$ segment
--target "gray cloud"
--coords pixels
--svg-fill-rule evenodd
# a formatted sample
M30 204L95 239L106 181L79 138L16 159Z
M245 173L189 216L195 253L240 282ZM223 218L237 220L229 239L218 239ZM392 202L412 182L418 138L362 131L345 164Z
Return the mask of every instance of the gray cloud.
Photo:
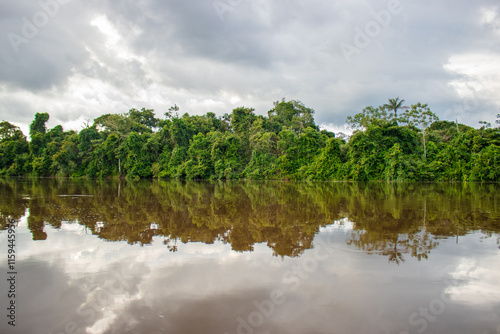
M342 125L346 117L360 111L366 105L381 105L390 97L400 96L410 103L427 102L439 116L475 125L482 119L492 121L499 106L493 94L476 88L473 104L463 102L471 97L457 89L453 82L482 84L496 90L500 78L494 71L500 59L500 6L492 0L443 2L401 0L401 12L392 15L387 25L369 37L369 42L346 60L340 45L345 43L355 47L356 28L365 32L375 20L373 13L388 9L390 1L325 2L321 1L241 1L221 14L216 11L213 0L190 2L177 0L163 1L158 0L107 2L73 0L59 6L57 13L38 28L38 32L19 45L16 53L9 38L9 32L22 37L24 18L35 24L34 18L43 8L40 2L22 1L0 4L0 97L4 103L0 109L0 118L27 125L35 112L46 111L52 115L48 126L61 122L67 128L74 128L79 119L92 119L106 112L124 112L133 107L151 107L160 115L176 102L184 113L197 114L213 111L220 114L242 105L256 108L258 113L264 113L272 107L272 102L282 98L302 100L306 105L315 109L317 123ZM481 74L476 72L474 64L485 69ZM489 55L491 60L483 60L482 55ZM46 4L58 0L41 0ZM467 65L459 62L469 58Z

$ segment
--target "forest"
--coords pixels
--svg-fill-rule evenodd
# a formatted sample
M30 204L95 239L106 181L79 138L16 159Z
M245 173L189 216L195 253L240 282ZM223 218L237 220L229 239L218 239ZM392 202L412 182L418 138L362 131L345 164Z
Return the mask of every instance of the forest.
M500 113L494 126L483 121L478 129L453 121L440 120L427 105L419 102L407 107L403 106L404 100L393 98L380 107L367 106L360 113L347 117L347 122L354 131L351 137L320 129L314 120L314 110L297 100L283 100L275 102L267 115L256 115L254 109L241 107L219 117L210 112L204 115L180 114L176 104L164 114L164 118L157 118L153 109L131 109L125 114L105 114L88 123L79 131L65 131L60 124L47 130L48 113L37 113L30 126L29 141L18 127L6 121L0 122L0 175L12 176L92 178L118 178L125 177L136 180L144 178L200 180L307 180L330 181L469 181L490 182L500 180Z

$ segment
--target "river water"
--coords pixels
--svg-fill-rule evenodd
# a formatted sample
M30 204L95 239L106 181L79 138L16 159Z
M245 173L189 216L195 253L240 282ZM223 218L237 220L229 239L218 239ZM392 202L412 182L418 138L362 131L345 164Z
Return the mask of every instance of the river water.
M281 333L285 334L342 333L476 333L481 334L500 333L500 186L492 184L425 184L266 182L215 182L58 180L0 179L0 298L1 314L0 333L197 333ZM15 249L15 261L8 262L9 249Z

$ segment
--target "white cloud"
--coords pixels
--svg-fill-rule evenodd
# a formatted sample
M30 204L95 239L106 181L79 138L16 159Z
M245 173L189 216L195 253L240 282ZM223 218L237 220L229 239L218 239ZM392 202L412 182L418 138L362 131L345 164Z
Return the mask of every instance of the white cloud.
M495 114L495 106L500 108L497 91L500 91L500 55L485 51L457 55L450 57L449 62L444 65L444 69L455 75L457 78L449 82L461 100L450 109L447 115L453 117L458 115L462 117L461 121L466 121L470 123L481 120L493 121ZM483 119L477 119L478 116L483 117Z
M336 133L342 133L350 136L351 134L352 136L353 130L346 124L342 125L332 124L334 123L327 124L323 124L325 123L319 125L320 129L325 129L331 132Z
M500 265L500 261L497 254L485 258L477 259L462 259L454 272L451 273L452 278L463 283L456 286L451 286L446 289L446 293L450 294L452 301L469 305L494 305L500 298L500 291L498 284L500 277L500 273L497 269Z
M481 16L480 19L480 24L484 26L488 29L492 29L495 33L500 35L500 22L499 7L483 7L480 11Z

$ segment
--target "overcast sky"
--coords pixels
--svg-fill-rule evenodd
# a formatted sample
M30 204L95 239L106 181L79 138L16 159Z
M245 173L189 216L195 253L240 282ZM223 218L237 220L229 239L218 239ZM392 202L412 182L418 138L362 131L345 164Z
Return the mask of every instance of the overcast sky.
M250 0L134 0L118 1L76 0L0 0L0 120L7 120L21 127L25 134L36 112L50 113L49 128L61 123L66 129L80 130L85 122L106 113L125 113L131 108L152 108L161 119L170 106L178 104L181 113L204 114L209 111L221 115L239 106L254 107L257 114L266 114L277 99L297 99L316 111L315 122L332 130L342 130L347 116L359 112L367 105L379 106L392 97L404 97L407 105L425 101L441 119L456 120L474 126L482 119L493 123L500 106L500 5L497 0L399 0L386 1Z

